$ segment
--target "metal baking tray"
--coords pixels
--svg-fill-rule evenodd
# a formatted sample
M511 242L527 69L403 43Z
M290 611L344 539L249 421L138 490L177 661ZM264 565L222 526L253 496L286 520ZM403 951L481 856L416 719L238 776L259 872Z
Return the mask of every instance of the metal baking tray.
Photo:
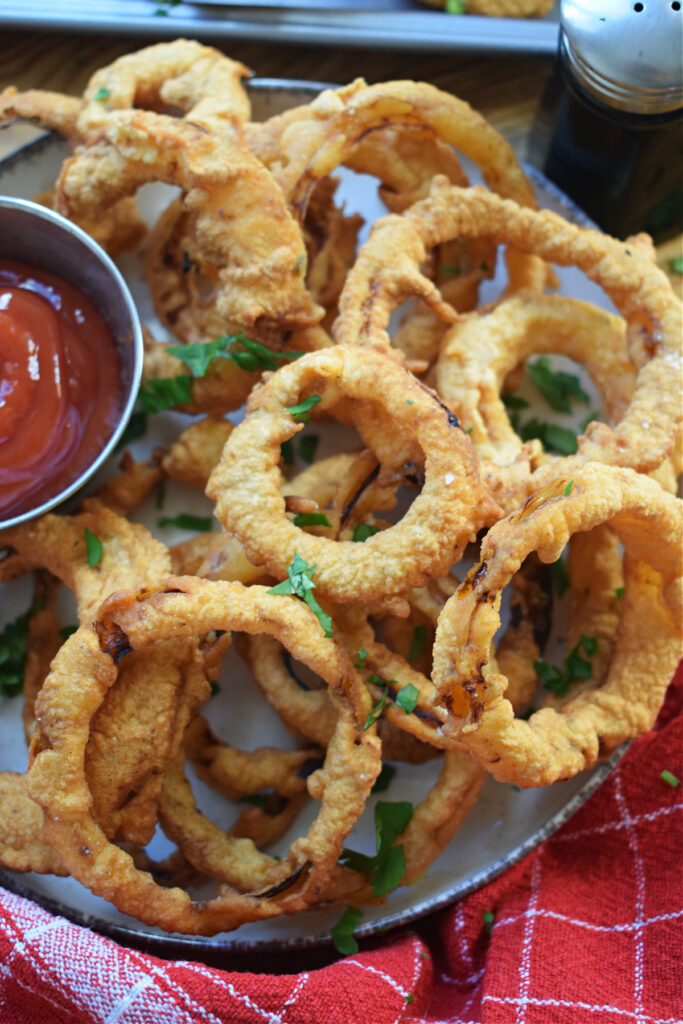
M147 35L160 39L186 36L210 41L220 39L259 40L277 43L310 43L318 45L402 49L431 51L553 55L557 47L558 15L556 11L540 19L509 19L463 15L457 16L423 6L411 0L292 0L297 6L271 2L271 6L248 4L248 0L210 0L204 3L174 3L169 0L62 0L57 4L52 0L0 0L0 25L4 28Z

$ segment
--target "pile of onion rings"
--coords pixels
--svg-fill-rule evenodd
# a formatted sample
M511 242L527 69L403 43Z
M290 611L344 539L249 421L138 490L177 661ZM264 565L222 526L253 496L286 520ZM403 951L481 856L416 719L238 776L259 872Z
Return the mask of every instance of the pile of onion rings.
M456 835L487 777L528 788L570 778L653 725L681 651L681 500L674 494L681 467L681 307L645 236L619 241L536 208L535 192L506 141L467 104L425 83L353 83L261 123L252 122L243 65L202 44L179 39L129 54L93 75L81 98L8 89L0 95L0 122L27 118L62 134L73 150L44 200L85 227L114 253L140 245L152 301L168 341L148 336L138 421L170 410L194 417L178 433L176 416L166 418L161 444L138 461L126 450L117 471L71 515L52 514L0 533L0 582L33 576L33 604L1 634L2 699L22 690L27 763L0 774L0 865L11 870L69 875L125 913L168 931L209 934L308 909L377 903L396 887L416 882ZM210 700L217 685L240 700L232 674L239 658L288 741L277 746L254 729L241 747L230 741ZM356 254L360 218L336 200L338 169L374 174L387 211ZM190 532L170 547L134 520L141 505L163 504L165 489L206 493L219 529L204 517L158 515L160 538L169 523ZM577 267L602 288L618 313L551 292L552 264ZM374 802L378 850L358 854L351 831L392 770L391 801ZM148 232L137 210L136 191L152 181L180 189ZM401 801L401 765L424 765L434 770L419 804ZM543 401L555 414L591 413L579 428L537 417ZM498 263L507 270L504 291L483 303L479 287L493 278ZM172 844L170 856L157 861L145 850L158 827ZM557 600L565 638L564 656L550 660ZM487 187L470 187L460 156L477 163ZM199 807L201 785L211 788L215 818ZM501 636L501 601L508 586L509 610ZM72 603L73 626L63 620L64 593ZM399 325L391 315L408 301Z

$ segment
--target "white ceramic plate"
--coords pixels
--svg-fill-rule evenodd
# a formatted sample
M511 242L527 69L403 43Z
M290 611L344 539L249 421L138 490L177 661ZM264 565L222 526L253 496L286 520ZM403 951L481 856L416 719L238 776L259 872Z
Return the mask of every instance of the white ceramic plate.
M576 778L545 789L520 792L489 779L460 833L419 883L390 894L385 906L368 908L356 934L360 937L398 925L449 903L487 882L526 854L568 819L597 787L618 759L619 751L609 761ZM328 944L330 928L339 917L339 911L319 911L247 925L235 932L207 939L166 934L132 920L73 880L47 876L2 874L5 885L78 922L163 955L206 956L212 951L261 951ZM266 743L295 745L234 654L229 656L219 694L209 704L209 717L222 738L248 750ZM0 163L0 193L29 198L53 184L66 149L61 139L46 135ZM169 544L185 538L187 534L157 528L157 518L187 512L209 516L212 507L202 494L169 486L162 514L151 499L136 517ZM306 100L316 93L308 83L257 80L250 83L256 118L263 118ZM25 771L26 754L20 717L21 699L0 700L0 770ZM439 760L420 766L399 765L391 787L380 799L420 801L437 775ZM358 209L370 223L383 210L376 197L376 181L366 176L344 174L341 189L349 210ZM153 447L172 441L188 418L169 413L155 417L152 429L131 449L137 458L146 457ZM162 337L136 258L128 257L120 263L145 321ZM579 223L590 223L565 197L538 175L531 172L540 203ZM0 588L0 623L13 618L31 602L28 579ZM559 268L562 290L606 306L602 292L575 270ZM223 825L229 827L225 801L194 779L199 806ZM373 798L347 845L368 852L374 851ZM168 201L170 192L165 186L147 186L140 192L140 208L152 220ZM547 659L560 658L564 607L560 604ZM341 428L324 436L319 455L344 448ZM172 846L159 834L148 849L153 856L164 856ZM488 301L500 290L500 281L487 282L481 298ZM600 408L594 385L582 378L593 402L591 409ZM73 622L73 609L65 596L64 623ZM292 837L286 837L271 852L284 853ZM297 822L297 833L308 824L305 818ZM582 406L579 421L589 409ZM546 406L538 413L547 418Z

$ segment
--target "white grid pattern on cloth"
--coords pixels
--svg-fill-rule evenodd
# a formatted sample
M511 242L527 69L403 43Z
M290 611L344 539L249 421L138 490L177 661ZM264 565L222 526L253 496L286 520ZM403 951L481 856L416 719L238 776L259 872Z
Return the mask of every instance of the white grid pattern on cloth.
M681 1024L681 1018L656 1018L646 1014L641 1015L635 1011L630 1011L604 1004L593 1004L569 1000L547 998L523 997L484 995L483 1001L516 1006L522 1003L526 1006L563 1008L606 1013L641 1021L645 1024Z
M528 996L530 981L531 955L535 920L535 913L525 919L522 952L519 971L520 975L520 991L522 998ZM535 912L540 894L541 862L543 847L540 847L534 856L531 872L530 885L530 892L528 909ZM525 1024L526 1015L525 1010L526 1003L521 1003L517 1011L517 1024Z
M557 920L581 928L597 932L614 933L637 931L653 924L682 919L683 915L683 910L656 916L631 923L611 925L599 925L578 919L553 911L545 909L539 909L533 910L529 908L518 915L501 919L496 921L496 928L516 923L525 918L532 916Z
M566 842L587 837L599 835L614 831L625 830L630 826L624 819L620 818L599 825L577 830L573 832L566 830L566 826L560 831L556 833L549 839L550 843ZM679 803L669 806L661 807L654 811L641 813L630 819L630 825L638 825L652 822L663 816L666 816L683 811L683 803Z
M614 773L614 791L621 818L625 822L629 849L633 857L636 882L635 905L635 921L636 929L634 933L635 957L634 999L637 1011L636 1019L639 1024L645 1024L643 1000L644 944L643 927L643 921L645 909L645 871L639 847L635 826L631 819L625 797L623 793L621 773L618 768Z
M283 1004L281 1009L283 1011L288 1009L294 1005L298 999L310 976L309 972L303 972L297 979L291 994ZM282 1021L285 1021L286 1015L282 1017Z

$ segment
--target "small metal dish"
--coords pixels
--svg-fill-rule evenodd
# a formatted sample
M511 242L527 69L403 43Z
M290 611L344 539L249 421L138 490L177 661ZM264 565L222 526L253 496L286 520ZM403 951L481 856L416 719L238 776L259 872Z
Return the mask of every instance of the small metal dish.
M107 322L116 341L121 367L121 392L119 416L116 428L101 451L88 467L66 487L47 500L29 510L0 521L0 530L32 519L62 503L86 483L113 451L131 415L141 379L143 359L143 336L138 314L128 288L120 272L105 251L84 231L59 214L34 202L0 195L0 258L20 261L53 273L70 282L90 297Z

